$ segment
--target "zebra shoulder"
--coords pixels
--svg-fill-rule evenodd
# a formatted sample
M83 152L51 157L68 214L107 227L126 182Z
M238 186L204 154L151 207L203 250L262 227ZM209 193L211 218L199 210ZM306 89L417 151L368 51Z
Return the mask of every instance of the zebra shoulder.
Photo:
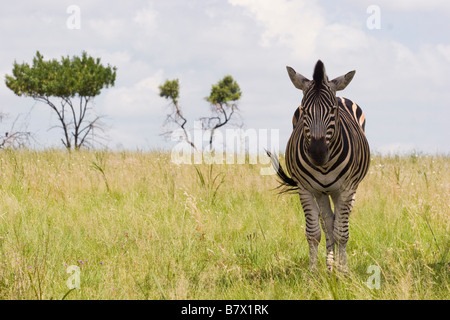
M349 99L341 97L337 97L339 107L342 109L346 110L355 120L360 126L362 129L364 133L365 131L365 116L362 110L356 103Z

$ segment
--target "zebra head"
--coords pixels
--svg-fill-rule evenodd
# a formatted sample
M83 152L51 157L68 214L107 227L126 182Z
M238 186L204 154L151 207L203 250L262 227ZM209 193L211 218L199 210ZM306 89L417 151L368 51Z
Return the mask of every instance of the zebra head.
M336 91L343 90L351 81L356 71L351 71L344 75L329 81L325 71L324 64L320 60L316 63L312 81L298 73L292 67L286 67L290 78L295 87L303 91L303 97L301 105L301 115L300 119L303 124L303 133L307 154L314 165L319 166L325 165L329 161L330 146L335 137L335 133L338 132L337 128L339 121L339 110L336 95Z

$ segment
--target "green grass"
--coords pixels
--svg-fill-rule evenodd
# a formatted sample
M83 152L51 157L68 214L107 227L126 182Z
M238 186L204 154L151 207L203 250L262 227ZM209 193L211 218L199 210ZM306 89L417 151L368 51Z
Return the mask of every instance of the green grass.
M349 272L345 277L331 275L325 267L325 240L319 246L320 270L316 273L308 272L308 248L304 233L305 223L298 195L278 195L273 189L278 185L274 176L263 176L259 174L260 165L178 165L171 163L169 153L155 151L146 153L136 152L85 151L72 153L56 150L40 151L2 150L0 154L0 299L150 299L449 299L449 251L450 245L449 220L450 158L437 156L373 157L368 175L360 186L350 221L350 239L348 244ZM80 266L81 288L70 291L66 283L70 276L66 271L69 265ZM370 274L366 271L373 264L381 269L381 289L370 289L366 284Z

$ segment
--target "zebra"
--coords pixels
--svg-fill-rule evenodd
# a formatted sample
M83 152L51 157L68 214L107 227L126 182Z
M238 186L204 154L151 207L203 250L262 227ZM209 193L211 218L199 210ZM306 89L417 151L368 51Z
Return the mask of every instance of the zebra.
M367 173L370 160L370 151L368 142L365 136L365 117L360 107L351 100L336 96L336 91L344 90L353 78L356 70L329 81L322 61L318 60L314 69L313 80L309 80L290 67L286 67L290 78L295 87L303 91L303 97L300 107L296 109L293 119L293 130L286 147L285 160L288 175L280 165L278 158L267 152L278 176L281 180L282 192L298 192L306 221L305 233L309 248L309 269L317 270L317 256L318 246L321 239L321 227L325 235L327 255L326 262L328 270L334 267L343 272L348 272L346 248L349 237L349 216L353 206L357 187ZM331 207L330 197L334 206L334 213Z

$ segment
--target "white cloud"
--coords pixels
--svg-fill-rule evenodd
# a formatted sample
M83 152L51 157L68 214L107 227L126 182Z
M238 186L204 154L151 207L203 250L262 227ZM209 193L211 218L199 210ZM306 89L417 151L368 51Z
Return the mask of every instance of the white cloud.
M158 87L163 81L163 71L159 70L153 74L139 80L130 85L123 85L109 89L105 92L99 104L101 114L106 115L110 127L107 131L107 135L109 139L109 147L120 149L150 148L161 144L163 140L159 135L162 131L162 124L165 117L164 102L159 96L159 91ZM133 64L129 65L133 68Z
M377 0L376 3L382 10L392 10L404 12L413 11L442 11L450 13L450 2L446 0L429 0L425 1L419 0L398 0L394 1L390 0Z
M233 5L246 7L259 23L263 23L265 30L261 39L262 46L270 46L279 43L293 47L298 55L302 58L307 59L315 55L316 40L325 23L321 8L317 5L316 1L292 1L282 0L278 1L268 0L260 0L256 1L248 0L228 0Z
M152 8L152 7L149 3L148 7L138 10L135 14L133 20L138 26L143 27L146 32L153 32L156 30L158 23L157 25L158 12Z
M162 105L161 100L158 95L158 86L163 82L162 71L158 71L157 73L151 76L144 78L130 86L123 86L109 89L105 94L104 101L103 100L105 114L116 117L125 116L132 116L138 118L145 116L149 116L162 113L160 107L155 107L155 105L160 106Z
M325 12L315 1L289 1L285 0L275 1L229 0L230 4L242 6L248 9L256 21L264 25L264 31L261 36L262 42L265 46L277 47L278 43L274 39L291 49L298 60L310 63L309 69L299 71L308 77L313 67L313 63L320 58L332 70L338 69L344 72L359 67L370 77L365 80L365 86L369 85L369 91L379 96L374 89L384 85L385 92L400 96L406 96L413 99L415 94L422 95L424 87L430 87L443 90L443 85L450 70L450 44L421 44L418 49L412 49L402 42L391 39L377 38L375 33L367 32L364 23L352 25L340 23L327 23ZM435 7L445 6L443 1L433 1ZM413 2L412 6L417 9L421 8L420 2ZM332 78L342 74L328 74Z
M91 30L92 30L101 37L107 40L115 40L119 39L127 34L126 31L127 22L122 19L115 18L111 19L93 19L89 20L88 24Z
M450 44L439 44L435 46L438 53L442 55L446 60L446 61L450 63Z

